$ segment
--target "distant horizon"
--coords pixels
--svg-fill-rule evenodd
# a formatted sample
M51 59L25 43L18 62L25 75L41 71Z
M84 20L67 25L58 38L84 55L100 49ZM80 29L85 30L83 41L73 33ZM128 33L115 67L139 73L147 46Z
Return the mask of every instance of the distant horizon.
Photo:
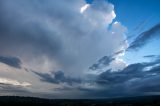
M4 96L0 96L1 97L17 97L22 98L20 97L25 98L32 98L39 99L54 100L110 100L114 99L112 100L116 99L114 100L119 99L130 99L134 100L131 98L135 98L148 97L160 97L160 95L144 95L130 96L116 97L110 97L106 98L108 97L104 98L106 97L102 98L50 98L40 97L32 96L34 97L30 96L20 96L16 95L18 96L14 95L7 95L9 96L6 95Z

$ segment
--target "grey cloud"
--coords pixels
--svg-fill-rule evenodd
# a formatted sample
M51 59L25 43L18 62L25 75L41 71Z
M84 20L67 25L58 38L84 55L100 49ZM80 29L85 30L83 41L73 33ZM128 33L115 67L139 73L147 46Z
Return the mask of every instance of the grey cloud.
M0 84L0 93L1 91L0 96L23 96L27 97L25 96L32 97L45 97L52 98L52 99L57 97L59 95L54 96L53 94L47 94L40 92L39 93L33 92L31 90L24 88L26 87L17 86L6 84Z
M16 19L17 17L13 15L8 18L10 19L4 20L5 19L0 19L0 23L2 23L0 27L0 42L1 52L4 53L2 52L12 51L12 53L19 53L19 51L21 51L29 52L29 50L33 51L34 52L37 54L50 53L49 55L57 53L60 47L60 44L58 43L58 39L54 39L49 36L50 35L48 31L47 33L47 30L44 30L43 26L39 25L39 23L37 22L32 22L24 23L25 19L18 17L19 19L17 23L13 22L12 20ZM0 13L2 16L5 14L1 13ZM26 48L29 49L28 51L26 51ZM26 25L23 25L24 24Z
M0 92L1 92L0 96L8 95L7 96L9 95L14 96L16 95L19 96L26 96L30 94L31 96L32 93L24 87L11 85L9 84L0 84Z
M8 65L12 67L19 68L21 68L21 64L22 64L19 58L13 57L8 57L0 56L0 62Z
M2 0L0 6L0 55L10 55L19 57L30 65L30 61L34 60L35 61L45 56L49 59L50 63L56 64L56 70L65 70L65 74L67 73L71 74L71 73L79 75L82 73L81 70L84 70L98 58L108 54L115 51L125 45L118 45L123 39L124 32L125 27L120 24L115 26L109 30L104 28L109 25L115 17L110 13L114 12L114 6L110 3L103 0L94 0L94 2L84 14L80 14L80 8L85 5L85 1L83 0L76 1L72 0L69 3L65 0L49 0L45 1L41 0L13 0L15 1L7 0ZM116 33L114 33L115 38L113 42L112 39L113 36L111 32L116 29ZM110 18L105 22L104 16ZM96 26L92 24L97 22ZM89 21L93 20L94 22ZM104 26L102 25L107 24Z
M40 77L40 80L45 82L58 84L59 83L55 78L54 80L54 76L51 75L46 73L43 73L33 72Z
M156 55L146 55L142 57L146 58L154 58L158 56Z
M103 84L112 84L123 83L127 81L131 80L135 78L141 78L139 79L144 78L150 76L151 74L156 72L158 75L159 73L160 72L156 71L156 68L153 69L148 71L145 71L145 68L151 66L152 68L153 64L153 63L135 63L137 64L132 64L128 66L122 70L117 72L113 72L110 70L108 70L102 73L98 76L97 82L100 84L102 83ZM158 64L156 63L158 62L154 63L155 64Z
M160 79L159 77L160 77L159 73L158 75L154 75L154 76L139 80L138 82L134 82L137 84L132 84L131 86L133 87L131 89L138 92L147 92L145 93L150 92L160 92L160 84L158 83ZM160 67L157 69L160 70Z
M118 55L125 52L123 51L125 50L121 50L116 52L112 55L114 56Z
M145 63L138 63L129 65L129 66L122 70L117 72L112 72L109 70L106 71L102 73L97 77L96 82L97 84L102 86L105 89L106 86L107 91L106 95L109 94L112 96L117 96L115 95L120 96L135 95L144 94L148 92L159 92L160 90L157 89L159 89L160 85L158 82L159 82L160 70L160 61L155 61L157 62ZM148 67L150 67L149 70L144 70ZM118 91L121 89L121 92L116 92L118 88ZM98 91L99 92L103 91L103 89ZM158 64L157 66L153 66L156 64ZM157 87L159 87L158 88L154 88Z
M137 64L134 64L130 65L123 70L121 71L115 72L111 72L111 70L108 70L102 73L98 76L97 83L102 84L113 84L122 83L130 79L135 78L139 78L140 76L140 78L144 76L144 72L143 74L142 69L144 68L143 64L139 64L141 63Z
M0 13L1 17L0 20L0 46L1 54L4 54L11 53L7 55L22 55L27 57L27 55L32 56L35 58L38 56L45 55L56 58L59 53L60 49L61 51L61 42L57 36L59 36L55 30L53 27L52 31L48 28L46 20L51 19L48 17L52 17L53 25L55 20L53 19L58 16L54 14L54 5L52 9L45 6L50 2L52 3L52 1L44 2L42 1L44 0L39 1L35 0L34 1L30 0L26 1L25 0L19 1L21 0L17 0L13 2L11 1L4 1L0 4L1 6ZM53 2L55 2L59 4L58 0ZM52 13L49 12L53 9ZM22 8L21 4L22 5L24 6ZM44 5L43 6L43 7L40 6ZM66 14L61 14L64 15Z
M160 91L159 89L160 85L159 83L160 69L160 61L152 61L154 62L142 63L138 63L132 64L128 66L124 69L117 72L112 72L111 69L107 70L104 72L103 72L97 76L93 76L96 77L94 80L90 81L84 79L83 82L82 86L72 87L66 87L58 88L55 90L60 91L65 91L69 92L73 90L77 92L83 92L85 98L95 98L112 97L132 96L143 95L147 94L149 92L158 92ZM86 88L85 83L90 84L90 86L94 86L93 88L91 87L87 87ZM144 69L147 67L151 67L150 68L149 70ZM155 64L159 64L159 65L158 65L154 67ZM157 88L154 87L159 87ZM84 87L83 85L84 83Z
M0 83L0 93L1 91L0 96L23 96L27 97L25 96L34 97L41 97L45 98L43 97L48 98L52 98L50 99L56 98L60 98L62 97L58 94L53 93L55 94L51 93L53 92L49 93L39 92L32 91L33 88L31 87L29 88L17 85L8 84Z
M64 75L64 73L60 71L51 73L52 74L34 73L37 74L39 76L41 81L47 82L55 84L66 83L69 85L73 85L73 83L77 83L81 85L77 86L62 86L59 88L55 88L54 90L58 92L64 92L65 94L67 91L69 95L73 90L76 94L77 94L81 92L82 94L80 95L83 95L82 98L95 98L95 94L96 96L96 98L111 97L126 96L131 96L144 95L148 93L149 92L159 92L160 90L159 91L160 83L159 85L160 73L160 62L158 59L154 61L146 63L138 63L132 64L128 66L124 69L117 72L112 72L110 69L103 72L97 76L93 76L96 77L96 78L91 81L85 79L81 79L81 81L77 81L77 79L69 77ZM76 97L80 98L81 96L73 94L72 97ZM146 70L147 67L150 67L149 70ZM85 86L89 84L91 85L88 87Z
M115 61L117 56L125 52L123 51L125 50L120 50L116 52L111 55L105 56L104 56L101 58L95 63L89 67L89 70L95 71L100 69L104 69L103 68L108 66L114 61Z
M0 55L6 55L20 57L24 64L31 67L31 69L35 67L41 69L33 72L40 77L40 81L56 84L67 83L68 85L72 85L75 83L82 84L82 79L73 77L82 76L84 71L87 70L88 66L97 60L97 58L102 57L99 61L90 68L92 69L101 68L101 66L107 65L115 59L104 55L111 54L127 45L125 43L121 45L119 44L124 40L123 36L126 28L119 23L110 26L112 27L108 31L107 27L112 21L115 18L112 13L114 12L114 6L110 3L106 2L106 0L94 0L94 4L89 6L91 7L81 15L80 8L85 5L83 0L77 0L79 1L71 0L69 2L65 0L26 0L0 0ZM50 64L57 67L52 71L59 70L64 70L64 73L60 71L56 72L41 73L37 71L42 71L43 65L48 71L53 69L53 67L50 68ZM45 57L46 55L45 59L41 61L41 58ZM80 88L80 90L85 90L85 88ZM108 19L104 18L104 16L110 18ZM92 25L96 22L96 26ZM46 57L49 61L45 61ZM36 64L32 64L32 63L37 62ZM25 61L26 58L29 61ZM43 83L41 86L43 89ZM111 33L113 30L114 34ZM33 67L29 66L33 65ZM67 76L70 75L71 77ZM48 91L48 89L45 90Z
M41 78L40 79L40 80L46 82L55 84L66 83L69 85L74 85L72 84L77 83L79 84L83 81L79 78L70 77L65 75L63 75L65 74L61 71L54 72L50 74L46 73L40 73L32 71Z
M130 45L128 49L129 50L136 50L142 47L146 44L151 40L154 38L159 37L160 37L159 34L160 36L160 24L158 24L156 25L150 29L140 34Z
M105 66L107 66L114 60L116 60L111 56L106 56L102 57L102 58L98 60L98 62L94 64L90 67L89 68L89 69L94 70L100 69Z

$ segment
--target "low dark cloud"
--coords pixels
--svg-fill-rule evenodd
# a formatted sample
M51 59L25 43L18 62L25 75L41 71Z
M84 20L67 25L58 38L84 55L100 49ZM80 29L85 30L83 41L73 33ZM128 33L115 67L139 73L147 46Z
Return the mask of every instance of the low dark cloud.
M140 63L136 63L138 64L132 64L125 68L124 70L116 72L112 72L111 70L108 70L100 74L97 79L97 83L100 84L113 84L122 83L129 80L133 78L140 78L146 75L144 73L142 70L144 67L144 65Z
M69 85L71 85L75 83L79 83L78 84L82 82L83 81L79 78L75 78L67 76L61 71L54 72L49 74L47 73L40 73L32 71L33 72L40 77L40 80L46 82L55 84L66 83Z
M32 94L29 90L24 87L20 86L17 85L17 86L10 84L6 84L0 83L0 89L1 87L0 91L0 93L1 91L0 96L8 95L7 96L9 95L14 96L18 95L16 96L27 96L28 94L28 96Z
M160 24L158 24L154 26L150 29L140 34L130 45L128 49L129 50L137 50L145 45L154 38L159 37L160 37L159 34L160 36Z
M160 78L160 61L157 57L157 59L151 62L139 63L131 64L122 70L116 71L118 72L113 72L111 69L107 70L106 71L94 76L96 78L94 79L89 81L84 79L82 85L84 84L84 86L71 87L65 86L61 88L58 88L55 90L63 92L64 91L71 92L69 91L83 92L83 98L96 98L113 97L131 96L146 95L151 92L160 92L160 86L159 82ZM89 84L90 86L91 87L86 87L85 84Z
M74 85L72 84L77 82L78 86L62 86L58 88L53 89L59 92L68 92L69 95L72 91L74 91L76 95L77 94L81 92L83 95L82 99L83 98L93 98L113 97L124 96L131 96L144 95L149 93L150 92L160 92L160 84L158 83L160 79L160 59L158 56L157 58L150 62L139 63L131 64L126 67L122 70L116 71L112 71L112 69L106 70L106 71L99 74L100 75L87 76L87 79L83 78L85 79L77 80L76 78L72 78L65 75L64 74L64 73L60 71L48 74L46 73L41 73L33 72L39 76L41 81L57 84L63 83L67 83L69 85ZM102 59L101 58L99 62L104 63L106 62L104 61L106 57ZM77 96L73 95L71 95L75 97ZM97 95L96 96L96 97L93 96ZM80 98L80 96L77 97ZM90 86L85 86L88 85Z
M15 68L21 68L21 64L22 64L20 59L16 57L8 57L0 56L0 62L8 65Z
M114 60L116 59L111 56L105 56L103 57L102 58L98 60L98 62L94 64L90 67L88 68L91 70L95 70L100 69L104 66L107 66Z
M105 89L105 88L107 89L106 93L107 91L106 95L115 96L119 96L136 95L142 94L142 95L148 92L160 92L160 84L158 83L160 79L159 77L160 75L160 60L159 62L158 59L156 61L147 63L140 63L132 64L128 66L122 70L117 72L113 72L110 70L108 70L102 73L97 76L96 83L101 86ZM99 92L103 92L103 88L102 90L96 91ZM105 95L101 94L104 96L106 96ZM121 92L118 91L121 90Z
M123 83L130 80L135 79L142 79L148 77L152 77L152 75L156 75L160 73L159 68L160 70L160 61L155 61L157 62L144 63L140 63L132 64L128 66L122 70L117 72L113 72L110 70L108 70L100 74L97 79L97 83L102 84L100 83L105 84L110 84Z

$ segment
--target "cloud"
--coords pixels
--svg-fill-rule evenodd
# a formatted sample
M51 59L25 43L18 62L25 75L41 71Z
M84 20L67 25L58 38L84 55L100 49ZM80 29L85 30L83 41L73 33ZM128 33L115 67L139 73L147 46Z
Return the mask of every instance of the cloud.
M104 66L111 65L107 68L115 68L120 69L125 64L119 55L124 54L128 44L127 42L121 42L125 40L125 33L128 29L119 22L113 22L116 16L114 9L114 5L105 0L95 0L85 9L81 13L80 11L86 4L84 0L77 0L79 1L72 0L69 2L65 0L49 0L45 1L41 0L18 0L10 1L2 0L0 4L0 55L7 56L4 63L8 65L0 64L0 76L3 76L9 79L15 79L16 83L24 85L26 84L22 82L32 83L32 86L28 86L26 87L32 94L33 92L41 94L42 97L46 94L51 94L53 97L56 93L59 95L68 95L63 92L54 91L55 88L61 88L65 84L74 90L75 85L77 86L76 90L86 90L92 88L92 87L98 89L94 85L90 84L90 80L94 83L92 79L85 79L86 75L89 66L95 63L99 69L104 68L100 66ZM7 62L11 60L10 57L19 57L19 63L15 58L13 63ZM19 67L23 64L23 68L14 69L11 67ZM11 73L10 70L16 70L16 73ZM75 94L71 95L77 95L80 93L75 91ZM29 70L35 70L34 73ZM115 55L110 57L113 53ZM26 72L24 68L29 71ZM123 51L118 53L117 51ZM58 71L56 70L64 70L62 71ZM102 71L106 71L105 69Z
M102 57L102 58L97 61L97 63L95 63L91 66L89 68L90 71L95 71L100 72L100 73L105 71L106 70L111 69L111 71L117 71L122 69L126 67L127 66L126 62L122 59L121 58L125 53L125 48L121 48L123 49L119 51L114 53L111 55Z
M142 57L146 58L153 58L158 56L156 55L146 55Z
M90 23L91 22L95 25L106 25L111 23L116 16L115 12L114 11L114 6L110 3L106 2L108 1L102 0L92 0L94 1L90 4L86 4L90 7L85 9L87 11L82 14L86 15L84 16L90 19Z
M29 88L28 90L26 86L16 85L8 84L0 83L0 93L1 91L0 96L29 96L36 97L37 96L38 98L38 95L30 91L29 92Z
M21 68L21 62L19 58L13 57L8 57L0 56L0 62L8 65L12 67L19 68Z
M67 83L69 85L74 85L72 84L76 83L80 84L82 80L80 78L76 78L65 76L63 72L62 71L58 71L50 74L44 73L33 72L35 71L32 72L34 73L40 77L40 80L45 82L57 84L63 83Z
M93 76L89 75L86 77L89 79L83 79L81 83L77 86L64 86L54 89L60 92L64 92L69 94L72 91L77 92L74 94L77 94L81 92L83 94L77 96L73 95L71 95L78 98L99 98L110 97L135 96L140 95L155 94L156 92L160 92L159 88L160 86L159 81L160 71L160 62L158 59L150 62L138 63L128 65L127 67L122 70L117 71L113 71L110 69L97 75L94 74ZM121 92L118 91L120 90Z
M142 79L149 76L150 78L152 75L153 74L159 74L158 70L159 68L159 61L155 61L157 62L141 63L137 63L128 65L127 67L122 70L117 72L113 72L110 70L108 70L104 72L99 75L97 80L100 84L101 82L103 83L104 81L104 84L110 84L123 83L130 80L135 78ZM149 67L149 71L148 69Z
M57 88L56 90L60 92L66 92L70 93L70 91L78 92L74 94L76 94L79 92L83 93L77 98L99 98L116 97L121 97L146 95L153 95L160 91L159 89L160 85L158 82L159 82L159 78L160 74L159 69L160 71L160 65L159 62L155 61L153 62L132 64L128 66L124 69L120 71L116 72L110 71L112 70L107 70L104 72L103 72L97 76L93 76L97 78L96 79L89 82L89 81L85 83L83 81L83 84L75 87L69 87L65 86L61 88ZM148 70L146 70L147 67L152 67ZM159 64L159 65L155 66L155 64ZM74 96L75 98L78 96Z
M160 28L160 24L158 24L154 26L150 29L140 34L130 45L128 49L129 50L137 50L145 45L150 41L155 38L159 38Z
M31 84L27 82L23 82L21 83L15 80L4 78L0 78L0 83L2 84L6 84L10 85L19 86L26 87L31 85Z
M141 70L144 68L142 64L134 64L130 65L123 70L118 72L111 72L111 70L108 70L104 72L99 75L97 81L98 83L111 84L122 83L126 81L135 77L142 77L140 76L144 74L141 73Z
M141 63L132 64L128 66L122 70L117 72L113 72L110 70L108 70L100 74L99 75L96 80L96 82L100 87L101 85L103 89L101 89L94 92L99 92L103 93L106 88L106 92L105 95L101 94L104 96L108 95L113 96L119 96L144 95L146 92L146 94L149 92L159 92L158 88L156 90L155 87L160 87L158 82L160 74L160 62L156 61L157 62ZM117 89L121 89L121 92L117 92Z
M81 6L80 12L83 13L89 6L89 4L85 4L82 8Z
M64 74L74 74L77 76L81 75L88 67L101 57L111 54L116 51L119 51L123 47L127 45L126 41L125 43L119 44L125 39L124 34L126 29L120 22L112 23L113 19L115 19L116 15L114 11L114 6L110 3L105 0L94 0L92 4L81 14L80 9L86 4L84 0L67 2L65 0L59 1L60 0L52 1L42 1L34 0L36 1L28 0L29 1L21 0L23 1L18 0L14 1L3 1L0 5L1 8L0 13L2 17L0 19L0 34L1 32L0 41L0 55L7 55L21 58L21 61L23 61L24 65L35 70L43 71L44 70L49 71L54 69L55 71L60 70L64 70ZM108 29L109 25L112 28Z
M89 69L94 70L100 69L105 66L107 66L114 60L116 60L114 58L107 56L102 57L99 61L98 59L98 62L94 64L90 67L89 68Z

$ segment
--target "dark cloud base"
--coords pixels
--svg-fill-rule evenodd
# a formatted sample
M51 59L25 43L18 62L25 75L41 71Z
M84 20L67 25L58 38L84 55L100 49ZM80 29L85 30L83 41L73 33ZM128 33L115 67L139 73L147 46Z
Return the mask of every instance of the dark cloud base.
M33 71L31 71L40 77L40 80L46 82L55 84L66 83L70 85L74 85L72 84L76 83L80 84L82 81L81 80L83 79L71 77L65 76L63 72L61 71L54 72L50 74L44 73L40 73Z
M22 64L20 59L16 57L8 57L0 56L0 62L8 65L15 68L21 68L21 64Z

